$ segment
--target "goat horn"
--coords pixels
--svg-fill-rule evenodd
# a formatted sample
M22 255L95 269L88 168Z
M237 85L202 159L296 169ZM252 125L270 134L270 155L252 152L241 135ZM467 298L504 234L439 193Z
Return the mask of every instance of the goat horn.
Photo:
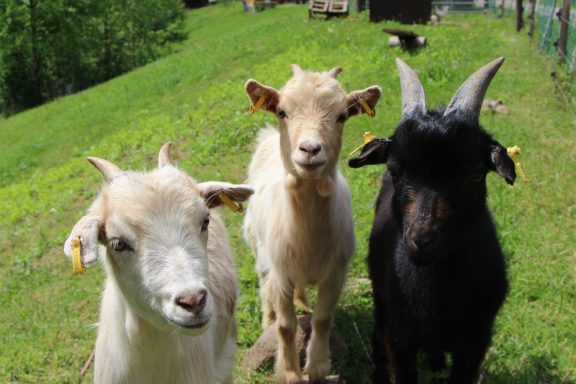
M107 181L110 181L124 172L114 164L106 160L100 158L94 157L88 157L87 160L99 170L103 174Z
M328 76L333 77L331 78L336 78L338 74L342 72L343 69L340 67L335 67L333 68L327 72Z
M172 147L172 143L170 142L166 142L161 148L158 155L158 168L161 168L167 165L171 164L171 159L170 154Z
M487 64L472 74L459 88L448 105L444 113L444 117L456 110L462 110L471 114L476 118L478 118L481 110L481 105L487 89L492 79L504 61L504 57L501 57Z
M300 74L304 72L303 71L301 67L299 65L295 64L291 64L290 66L293 72L294 77L295 76Z
M402 117L415 112L423 114L426 112L425 94L421 83L415 71L406 64L403 60L396 58L396 64L399 74L402 93Z

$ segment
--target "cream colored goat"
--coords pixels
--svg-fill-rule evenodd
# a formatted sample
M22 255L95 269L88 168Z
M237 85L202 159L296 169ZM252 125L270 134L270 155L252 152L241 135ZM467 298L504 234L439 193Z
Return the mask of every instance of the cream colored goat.
M65 244L65 254L71 255L71 239L81 237L84 264L97 260L98 242L106 247L103 259L107 275L101 306L95 354L95 383L231 383L235 349L236 328L234 313L237 296L237 282L226 231L217 214L208 209L222 204L218 194L223 193L233 200L244 201L254 192L249 186L217 182L197 183L182 171L169 164L169 144L160 149L159 168L148 172L125 172L106 160L95 158L88 159L106 177L107 182L85 216L77 223Z
M311 381L322 380L330 370L328 339L334 310L344 282L348 263L355 247L350 193L346 182L337 167L345 121L350 117L364 112L359 103L363 99L372 110L380 97L381 89L375 86L346 95L336 78L341 69L337 68L321 73L303 71L300 67L292 65L294 75L280 91L251 80L246 83L246 90L253 105L259 105L278 117L280 129L268 128L260 133L256 150L250 163L248 182L256 189L248 208L244 224L244 234L254 253L259 274L264 326L277 322L279 344L276 362L276 376L282 383L296 383L302 378L295 343L295 335L297 324L294 301L307 305L305 290L308 286L318 286L318 296L312 320L312 334L307 349L306 371Z

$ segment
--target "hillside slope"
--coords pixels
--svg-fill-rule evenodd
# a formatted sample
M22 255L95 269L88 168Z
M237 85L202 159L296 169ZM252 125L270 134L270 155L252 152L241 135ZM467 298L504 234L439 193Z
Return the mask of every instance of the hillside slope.
M368 382L370 366L364 347L370 348L371 300L364 260L373 207L382 168L375 167L352 171L345 167L345 155L360 143L362 133L371 130L381 137L391 134L400 115L400 90L393 58L400 56L420 73L430 107L448 101L461 82L478 67L500 55L507 58L486 96L505 100L512 112L507 115L482 114L481 122L502 144L522 146L525 165L533 181L510 188L494 176L489 178L490 202L508 258L512 292L498 319L493 346L485 364L489 383L566 383L576 381L576 316L575 221L576 149L574 145L574 121L554 94L546 64L522 34L513 33L513 21L482 16L450 16L444 25L412 27L429 38L429 47L414 55L389 49L381 27L398 27L394 24L368 24L366 14L353 16L346 20L308 21L306 6L282 6L257 14L244 14L239 4L217 6L190 12L187 16L190 37L175 54L89 90L0 121L0 314L0 382L73 382L94 341L99 297L104 272L97 265L81 276L72 277L60 247L73 224L84 213L102 181L100 175L83 159L87 156L102 156L125 168L153 168L157 151L166 140L175 142L177 163L198 180L218 179L239 182L245 178L251 142L259 128L272 119L263 113L249 115L243 85L249 77L279 88L290 76L289 64L297 63L306 68L326 70L339 64L345 71L338 77L348 91L379 83L384 90L374 120L364 116L351 119L346 127L342 169L349 180L353 194L358 248L351 267L349 282L337 312L336 328L349 344L350 357L333 368L352 384ZM241 217L223 211L230 233L241 282L242 298L239 310L239 356L259 335L259 301L252 257L241 237ZM258 383L269 371L245 377L238 371L238 382Z

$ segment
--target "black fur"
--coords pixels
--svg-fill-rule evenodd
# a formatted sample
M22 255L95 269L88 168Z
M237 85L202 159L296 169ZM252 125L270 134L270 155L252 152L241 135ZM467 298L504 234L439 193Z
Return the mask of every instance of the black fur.
M442 110L403 118L390 140L381 140L365 147L361 155L351 161L351 166L358 167L368 164L387 163L388 170L383 176L381 189L377 199L375 216L370 239L368 262L374 301L373 359L375 367L373 383L417 383L416 355L419 350L428 353L432 371L445 368L445 352L452 355L451 384L473 383L490 342L494 319L505 298L508 286L504 259L486 202L486 174L493 169L512 185L515 179L514 165L503 147L481 128L475 119L458 112L444 116Z

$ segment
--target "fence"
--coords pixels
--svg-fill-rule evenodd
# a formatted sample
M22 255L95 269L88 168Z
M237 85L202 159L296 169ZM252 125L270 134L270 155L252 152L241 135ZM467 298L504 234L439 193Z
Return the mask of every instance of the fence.
M539 0L536 9L536 22L539 27L540 33L540 37L539 48L547 54L553 56L558 55L559 60L565 65L569 73L572 74L576 68L576 0L571 0L569 3L571 10L563 15L562 8L563 0ZM557 48L562 45L560 39L560 33L561 25L564 20L567 26L566 47L565 51Z
M488 0L432 0L432 6L443 9L452 13L480 13L485 12L488 7Z
M432 4L435 9L444 9L451 13L471 13L488 11L499 16L513 12L516 16L517 29L523 23L530 36L537 38L538 47L543 53L556 60L559 66L551 73L557 89L572 112L576 122L576 80L576 0L522 0L523 13L521 18L517 13L517 0L433 0Z

